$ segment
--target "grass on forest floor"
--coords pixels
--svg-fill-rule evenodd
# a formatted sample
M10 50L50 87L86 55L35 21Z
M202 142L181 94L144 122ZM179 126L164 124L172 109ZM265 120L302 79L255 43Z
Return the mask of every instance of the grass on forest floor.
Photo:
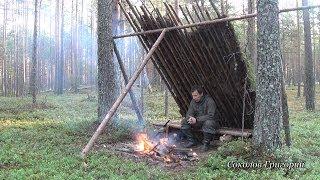
M303 98L295 98L296 87L287 87L288 99L293 145L291 149L284 148L276 153L274 161L292 162L305 161L305 168L295 169L289 171L285 169L235 169L227 167L228 162L257 162L257 159L251 159L251 141L233 141L224 145L209 156L207 161L202 162L196 167L188 169L180 173L166 171L158 167L151 167L144 163L136 163L103 151L93 151L90 155L88 161L88 168L84 169L82 165L82 160L79 156L80 151L89 139L93 130L90 126L96 119L96 101L88 99L86 94L74 94L70 93L60 96L49 94L42 94L39 98L40 105L36 107L30 107L31 98L16 98L0 97L0 179L43 179L47 178L62 179L141 179L164 179L178 178L185 179L193 177L197 179L224 179L228 178L247 179L267 178L276 179L290 178L317 179L320 172L320 123L319 103L315 103L317 111L311 112L303 110L304 102ZM145 96L144 115L148 121L157 121L165 119L163 107L164 94L159 91ZM114 130L107 136L102 136L99 141L123 140L126 128L119 130ZM135 117L133 112L126 116L121 112L128 112L128 106L124 105L119 112L119 118L124 120L120 123L134 121ZM178 110L171 97L170 100L169 118L179 118ZM319 97L319 87L317 87L317 100ZM111 133L113 138L108 139Z

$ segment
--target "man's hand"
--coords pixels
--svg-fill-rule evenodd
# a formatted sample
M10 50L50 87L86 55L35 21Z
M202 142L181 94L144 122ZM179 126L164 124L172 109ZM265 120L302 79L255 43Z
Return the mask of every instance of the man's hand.
M196 122L196 118L191 116L190 116L188 120L188 123L191 124L195 124Z

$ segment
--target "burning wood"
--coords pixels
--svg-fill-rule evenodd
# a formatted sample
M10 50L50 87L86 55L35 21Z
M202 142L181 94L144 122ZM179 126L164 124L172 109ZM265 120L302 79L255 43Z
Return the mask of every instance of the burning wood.
M145 133L141 133L137 134L135 139L136 143L133 148L133 152L137 153L141 155L146 155L158 160L160 160L166 163L177 163L181 161L181 160L188 161L194 161L198 160L198 155L190 149L185 149L177 148L175 144L170 142L168 138L163 138L156 140L151 140L147 134Z

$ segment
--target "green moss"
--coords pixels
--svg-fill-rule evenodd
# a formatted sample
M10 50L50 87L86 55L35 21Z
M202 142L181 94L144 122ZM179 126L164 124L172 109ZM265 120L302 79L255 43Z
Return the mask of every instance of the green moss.
M302 168L289 170L283 169L234 169L227 166L229 162L262 162L271 157L257 158L253 157L251 153L252 148L250 140L244 141L238 140L227 143L220 147L197 165L178 172L165 170L160 167L149 165L145 163L137 163L116 155L108 151L92 151L88 159L88 167L84 168L80 153L82 148L87 142L95 129L91 127L96 118L96 111L97 105L95 101L87 101L87 96L82 94L66 94L62 96L56 96L52 94L42 94L39 98L39 102L45 102L51 106L47 108L39 107L31 108L27 105L31 102L31 98L6 98L0 97L0 148L0 179L123 179L232 179L299 179L318 179L320 172L320 156L319 152L320 146L320 125L319 112L310 112L303 110L304 98L295 98L296 88L290 87L287 92L289 101L291 132L293 144L291 148L284 148L276 152L272 158L277 162L295 162L304 161L306 166ZM127 138L131 128L136 122L134 112L128 113L128 108L121 107L119 114L120 119L114 128L110 129L108 135L103 135L98 139L100 143L105 142L120 141ZM151 94L145 93L145 115L148 120L155 121L164 120L163 101L163 92L155 92ZM171 97L169 101L170 106L169 113L169 118L179 118L176 105ZM316 102L316 109L320 109L319 102ZM319 92L320 88L316 87Z

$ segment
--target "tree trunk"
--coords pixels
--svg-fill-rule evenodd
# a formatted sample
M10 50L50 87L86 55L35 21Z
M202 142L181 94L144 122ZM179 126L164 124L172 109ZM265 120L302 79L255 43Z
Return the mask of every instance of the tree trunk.
M30 82L30 91L32 95L32 101L34 105L36 103L36 99L37 87L36 82L37 76L36 78L37 72L36 73L37 61L37 30L38 12L38 0L35 0L35 4L34 19L34 27L33 42L33 46L32 63L31 67Z
M165 87L165 94L164 103L165 117L168 118L168 89L169 88Z
M315 110L315 84L313 68L313 60L312 56L313 56L312 52L311 35L310 21L309 12L308 10L303 10L304 31L305 51L305 79L305 86L304 84L306 99L306 109L309 110ZM308 6L308 0L302 0L302 5L304 6Z
M176 14L179 15L179 0L175 0L174 3L174 9Z
M282 105L282 83L283 79L281 51L280 48L280 36L279 29L278 0L258 0L257 7L258 14L257 19L257 29L258 27L257 36L257 78L256 105L253 135L253 142L257 153L272 153L281 146L280 132L283 118Z
M90 23L91 24L90 28L90 32L92 45L90 47L90 58L89 75L89 84L90 86L94 85L94 76L93 70L94 62L93 64L94 60L94 56L93 56L95 43L94 38L94 32L93 34L94 26L93 22L94 16L94 12L95 11L91 10Z
M25 89L24 91L26 85L25 85L27 78L27 67L28 51L27 53L28 45L28 22L28 4L26 1L24 4L24 22L25 20L24 26L24 30L23 47L23 78L23 83L22 87L24 96L26 93Z
M312 27L312 44L311 44L313 51L313 66L314 78L314 82L315 82L317 78L316 67L316 36L315 25L316 27L315 22L315 13L312 9L311 11Z
M62 1L61 4L61 17L60 34L60 56L58 70L58 85L57 94L61 94L63 93L64 81L64 45L63 41L64 35L64 1Z
M248 42L248 49L249 57L251 61L254 66L254 70L256 71L257 63L257 47L256 40L255 23L255 18L251 18L249 19L248 20L247 38ZM254 13L255 5L255 0L248 0L248 14L250 14Z
M74 83L73 81L74 85L73 88L75 93L79 92L79 57L78 53L79 43L79 38L78 15L78 0L75 0L76 4L75 25L75 42L74 59L74 65L73 69L74 79L73 77Z
M224 1L226 0L220 0L221 8L221 13L222 15L226 15L225 2Z
M60 41L59 35L60 35L59 23L60 19L60 15L59 0L56 0L55 19L55 87L54 87L56 95L58 91L59 75L59 70L58 72L59 67L60 49L60 45L59 41Z
M300 29L300 15L299 11L295 11L297 12L297 37L298 35L297 40L297 54L298 52L297 61L297 73L298 75L297 74L298 79L297 77L298 86L297 97L300 97L301 95L301 41L300 32L301 34ZM296 0L296 5L298 8L298 1L300 0Z
M98 27L97 31L98 35L98 116L99 120L103 119L113 103L115 102L116 98L117 91L116 87L116 77L115 66L113 60L113 47L112 40L113 42L112 33L112 15L114 4L111 0L98 0Z
M3 55L2 72L2 94L3 96L7 96L7 64L6 47L6 32L7 26L6 28L7 22L7 1L5 1L4 4L4 11L3 28L3 33L2 37L3 43L2 41L3 47Z
M285 133L285 142L288 147L292 146L291 145L291 139L290 130L289 115L287 99L287 95L285 89L285 84L286 83L282 82L282 101L283 117L283 125Z

